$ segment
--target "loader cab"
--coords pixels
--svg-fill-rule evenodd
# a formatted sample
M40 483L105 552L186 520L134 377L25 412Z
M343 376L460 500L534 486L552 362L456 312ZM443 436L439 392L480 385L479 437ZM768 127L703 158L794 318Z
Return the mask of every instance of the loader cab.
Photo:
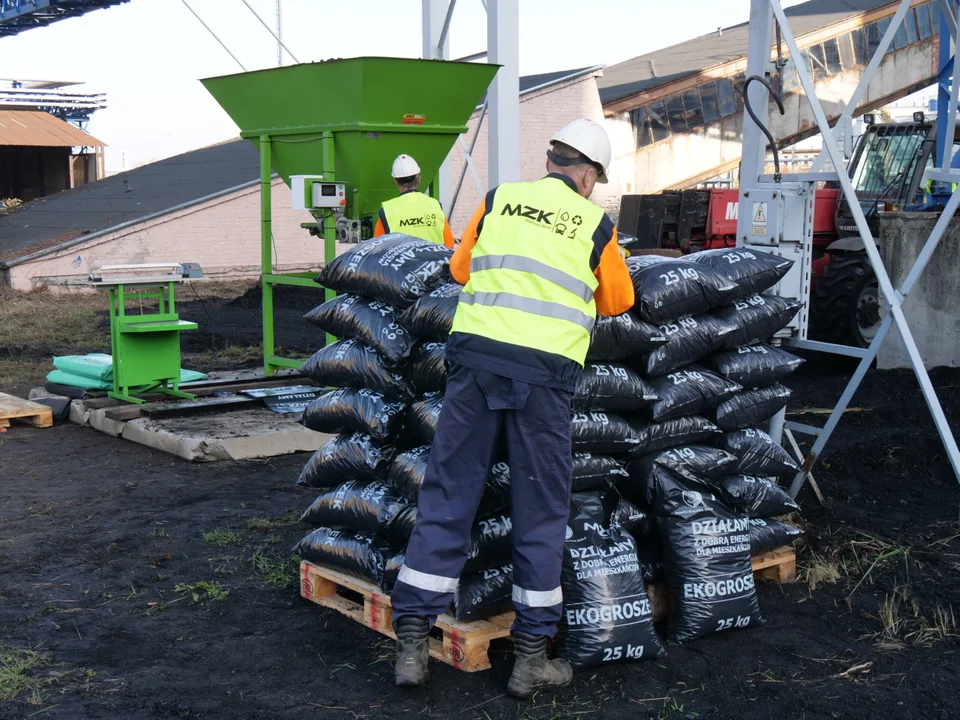
M864 134L860 136L848 167L848 172L874 238L878 236L878 212L922 205L924 193L923 170L935 162L936 129L934 124L927 122L869 124ZM845 197L837 205L836 228L840 238L859 235Z

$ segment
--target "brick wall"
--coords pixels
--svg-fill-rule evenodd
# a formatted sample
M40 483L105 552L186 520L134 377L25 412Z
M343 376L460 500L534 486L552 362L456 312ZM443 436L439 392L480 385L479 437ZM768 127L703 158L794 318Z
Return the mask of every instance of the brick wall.
M91 268L98 265L188 261L201 263L205 276L217 279L254 278L260 275L260 197L258 184L244 189L89 241L60 252L12 268L8 272L13 289L26 290L42 286L64 289L70 284L85 280ZM300 223L313 220L309 213L290 209L290 193L280 178L273 182L273 224L275 269L279 272L316 271L323 263L323 242L300 227Z

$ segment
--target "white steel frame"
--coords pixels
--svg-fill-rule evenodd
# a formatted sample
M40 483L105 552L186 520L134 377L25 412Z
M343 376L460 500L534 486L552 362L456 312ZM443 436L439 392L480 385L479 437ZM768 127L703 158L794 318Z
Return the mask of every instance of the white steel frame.
M879 285L887 311L876 335L868 348L862 349L796 339L789 342L792 346L859 357L860 362L824 427L818 428L791 422L784 423L782 414L771 425L776 432L779 428L816 436L815 440L790 488L791 497L796 497L875 358L892 325L897 324L912 366L956 476L960 482L960 452L902 310L904 301L924 270L960 204L960 192L953 193L912 268L900 288L894 288L887 273L848 174L844 171L843 156L835 141L848 132L849 121L911 4L911 0L900 0L900 5L835 129L831 128L817 95L809 70L803 62L795 63L799 79L824 140L822 157L813 168L816 172L827 158L838 172L783 175L782 181L809 181L834 180L840 183ZM774 19L778 24L792 59L802 57L780 0L751 0L747 75L765 76L770 68L771 36ZM744 113L744 148L741 169L741 195L753 188L772 188L771 177L764 174L765 138L756 124ZM960 183L960 171L951 170L952 143L943 143L938 166L927 171L926 176L943 183ZM940 0L941 10L947 18L953 44L957 46L957 8L948 0ZM761 109L770 107L766 91L759 83L751 83L749 94L752 108ZM959 85L954 75L947 128L955 128ZM750 234L750 217L739 216L738 238ZM849 153L848 143L844 142L844 152ZM761 119L768 113L760 112Z
M467 171L470 171L481 195L485 192L471 157L485 117L489 114L488 153L488 189L503 183L519 181L519 0L481 0L487 14L487 51L456 59L462 61L470 61L487 58L488 62L501 66L487 92L487 100L482 107L478 123L469 148L461 135L457 141L464 156L464 166L455 188L452 186L449 157L442 164L438 178L438 199L448 215L452 213ZM458 0L422 0L422 16L423 57L427 59L449 59L449 27Z

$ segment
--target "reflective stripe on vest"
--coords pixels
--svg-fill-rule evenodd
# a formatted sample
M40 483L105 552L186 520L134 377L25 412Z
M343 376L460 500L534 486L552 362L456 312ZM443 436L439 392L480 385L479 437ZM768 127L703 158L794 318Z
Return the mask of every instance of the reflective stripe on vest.
M593 234L604 218L603 211L573 191L561 180L549 177L533 183L508 183L498 187L472 255L470 279L460 297L451 332L471 333L506 343L557 354L583 364L596 314L593 296L597 281L591 268L591 258L594 252Z
M442 209L438 201L414 190L384 202L382 208L391 233L402 233L440 244L444 243L444 217Z
M533 259L517 255L488 255L471 259L470 272L501 268L532 273L566 289L572 293L582 298L585 303L589 303L593 298L593 289L586 283L558 269Z

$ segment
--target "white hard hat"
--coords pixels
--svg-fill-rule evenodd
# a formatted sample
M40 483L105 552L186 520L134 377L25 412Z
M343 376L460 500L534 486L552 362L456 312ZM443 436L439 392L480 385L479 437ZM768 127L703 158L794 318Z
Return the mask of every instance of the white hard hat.
M392 167L392 177L396 179L411 177L419 174L421 170L418 164L411 156L404 154L400 154L394 161Z
M578 151L593 164L600 166L599 183L608 183L607 173L609 169L612 153L610 141L605 129L599 124L591 120L580 118L569 123L555 133L550 142L560 142ZM559 165L565 164L551 157L552 161Z

